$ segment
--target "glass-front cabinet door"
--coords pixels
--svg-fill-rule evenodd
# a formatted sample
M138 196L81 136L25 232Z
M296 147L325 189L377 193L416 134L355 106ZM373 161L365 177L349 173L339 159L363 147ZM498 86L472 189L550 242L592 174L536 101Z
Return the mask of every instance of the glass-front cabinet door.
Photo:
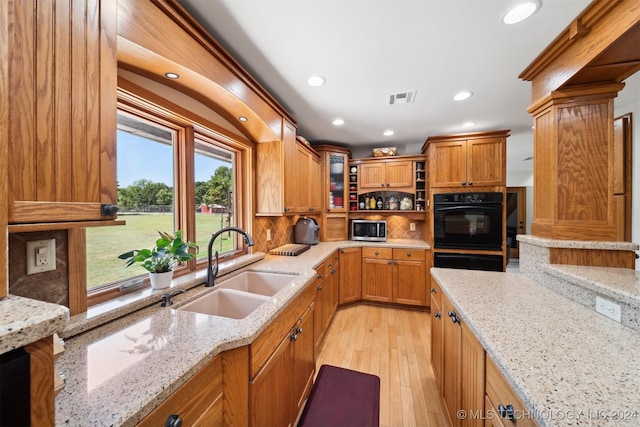
M339 153L330 153L327 157L329 175L328 173L329 181L328 203L329 211L334 212L346 211L347 202L346 179L347 159L346 155Z

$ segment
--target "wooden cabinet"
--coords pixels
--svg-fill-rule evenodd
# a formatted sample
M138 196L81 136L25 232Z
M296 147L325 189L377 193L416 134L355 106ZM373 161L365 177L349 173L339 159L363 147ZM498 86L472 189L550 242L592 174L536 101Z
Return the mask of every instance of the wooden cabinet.
M315 298L316 304L314 319L314 339L316 351L318 350L332 319L338 304L339 296L339 285L340 269L338 252L336 250L318 269L318 274L314 285L317 293Z
M362 250L362 300L390 303L392 299L392 279L393 275L392 266L392 248L364 247Z
M248 403L248 372L246 368L248 364L248 348L244 346L226 351L219 354L158 406L137 425L144 427L152 427L165 425L170 416L175 415L181 420L183 425L202 427L225 425L247 425L248 421L247 409Z
M413 162L408 160L400 161L383 161L366 163L360 164L359 177L359 187L363 192L375 190L380 190L394 188L402 188L413 187L415 183L413 172Z
M361 256L362 252L361 248L346 248L340 250L340 262L341 266L340 270L339 305L361 301L362 292L361 287Z
M443 363L442 388L445 405L453 426L482 426L484 422L481 417L468 417L464 419L460 419L457 414L460 409L464 410L468 414L475 410L478 415L484 410L485 368L485 352L483 348L449 300L443 294L442 299L443 319Z
M321 208L319 195L320 189L320 156L308 145L296 139L296 128L290 123L284 120L283 131L283 139L285 150L284 177L284 213L300 213L319 212Z
M249 417L251 426L292 426L311 388L315 371L314 326L314 314L316 306L313 300L315 294L310 286L293 302L278 317L251 345L250 372L251 370Z
M430 304L431 322L430 326L431 330L431 357L435 378L440 387L440 391L442 394L443 376L443 364L444 360L443 349L444 320L446 316L443 314L442 305L442 292L439 285L434 281L430 291Z
M491 421L487 425L499 426L501 427L505 425L523 427L532 427L537 425L534 419L530 416L526 416L529 412L497 368L491 358L486 356L486 393L485 402L486 406L485 410L488 421Z
M139 426L146 427L165 425L170 416L178 416L184 425L195 426L203 426L222 425L223 378L222 367L222 357L219 355L210 362L146 417L140 422Z
M348 162L351 154L349 149L328 145L317 145L313 147L321 155L321 190L320 188L322 213L321 220L320 237L322 241L333 241L346 240L348 236L348 218L347 213L349 205L349 185Z
M379 302L391 302L401 304L419 306L426 306L426 254L425 250L405 249L396 249L376 247L367 247L362 249L362 299Z
M24 223L111 220L116 216L102 213L101 204L116 204L116 112L117 108L116 1L58 0L10 2L7 7L10 22L7 47L8 59L8 118L7 122L8 146L8 223Z
M320 192L320 156L308 145L296 139L296 128L291 122L283 118L281 140L256 144L256 215L261 216L317 212L321 209Z
M460 187L502 186L506 185L506 141L509 131L490 132L460 135L429 137L426 143L428 158L429 180L431 188Z

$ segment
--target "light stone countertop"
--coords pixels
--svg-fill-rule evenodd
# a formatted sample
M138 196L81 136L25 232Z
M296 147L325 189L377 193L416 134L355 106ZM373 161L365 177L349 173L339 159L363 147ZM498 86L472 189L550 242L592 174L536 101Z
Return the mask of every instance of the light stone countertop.
M173 298L175 304L170 308L163 308L156 304L116 319L104 325L67 339L64 352L55 367L66 376L66 385L56 398L56 424L64 426L128 426L136 424L221 351L250 344L270 323L316 276L314 268L337 249L364 246L379 246L429 249L429 245L423 241L401 240L390 240L386 242L322 242L296 257L266 255L263 259L242 269L296 274L292 282L244 319L237 320L188 312L174 309L215 289L198 286ZM241 270L218 279L220 283ZM205 276L201 275L200 284Z
M66 307L19 296L9 295L8 297L0 300L0 354L10 351L49 336L63 329L69 317L69 311Z
M542 426L565 426L569 425L598 426L640 425L640 334L550 290L519 274L433 268L431 272L446 294L510 384Z

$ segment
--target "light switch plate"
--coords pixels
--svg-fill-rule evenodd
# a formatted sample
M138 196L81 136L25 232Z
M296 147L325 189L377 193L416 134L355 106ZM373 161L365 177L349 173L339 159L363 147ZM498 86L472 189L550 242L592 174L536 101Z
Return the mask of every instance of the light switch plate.
M30 241L26 241L26 253L27 275L39 273L48 271L52 271L56 269L56 248L55 239L44 239L46 240Z

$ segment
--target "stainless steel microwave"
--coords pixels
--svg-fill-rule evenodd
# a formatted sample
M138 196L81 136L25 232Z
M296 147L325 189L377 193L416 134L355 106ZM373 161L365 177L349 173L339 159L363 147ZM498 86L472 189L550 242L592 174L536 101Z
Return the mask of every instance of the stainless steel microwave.
M352 220L350 230L351 240L368 241L387 241L387 220Z

